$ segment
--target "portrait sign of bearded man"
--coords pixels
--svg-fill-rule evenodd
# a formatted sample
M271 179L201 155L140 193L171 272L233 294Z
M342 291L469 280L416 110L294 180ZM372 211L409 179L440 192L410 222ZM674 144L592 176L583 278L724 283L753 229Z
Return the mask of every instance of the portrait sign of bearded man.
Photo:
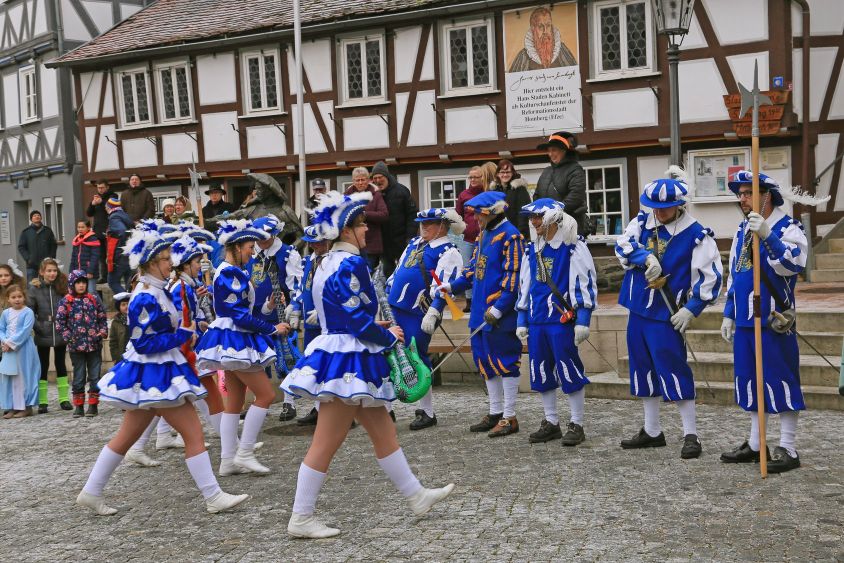
M550 9L543 7L539 7L532 12L530 18L530 27L525 35L524 47L516 56L510 66L508 72L520 72L578 65L575 57L562 40L559 31L553 24Z

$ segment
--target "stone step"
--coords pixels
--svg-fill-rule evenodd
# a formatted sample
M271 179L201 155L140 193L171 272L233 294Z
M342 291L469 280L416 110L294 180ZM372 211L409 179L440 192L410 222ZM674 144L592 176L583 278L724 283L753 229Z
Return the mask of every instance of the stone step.
M844 282L844 269L816 269L812 271L811 278L812 282L821 283Z
M844 253L844 238L835 238L829 240L829 249L831 253Z
M696 351L697 362L690 355L688 361L697 382L702 382L706 380L713 382L730 382L734 381L733 358L733 353L701 352ZM813 355L800 355L800 378L803 385L838 388L839 373L828 365L821 357ZM626 377L629 372L629 356L620 357L618 372ZM834 366L839 366L841 362L840 356L826 356Z
M687 341L695 352L709 352L732 353L732 344L724 341L719 330L687 330L686 335ZM822 354L829 356L835 356L840 355L844 338L844 333L829 333L805 332L801 331L801 335ZM799 338L798 343L802 351L810 354L814 353L803 340Z
M610 372L589 376L591 384L587 386L587 397L592 398L617 399L635 399L630 393L630 385L628 379L619 379L615 373ZM806 405L808 409L820 409L844 411L844 398L838 392L837 387L803 385L802 388ZM711 394L704 383L699 380L696 384L697 393L696 402L706 404L735 405L735 398L733 384L729 382L710 381Z
M831 253L829 254L817 254L815 257L816 266L818 270L844 269L844 253Z

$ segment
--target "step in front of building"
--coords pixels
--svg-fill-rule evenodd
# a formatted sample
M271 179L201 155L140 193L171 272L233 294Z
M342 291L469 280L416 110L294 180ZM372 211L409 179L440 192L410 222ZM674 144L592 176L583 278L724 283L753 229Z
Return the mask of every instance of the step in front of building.
M811 278L812 282L821 283L844 282L844 269L814 269L811 273Z
M815 257L815 265L818 270L840 269L844 269L844 253L829 253L827 254L817 254Z
M720 330L687 330L686 335L687 344L696 352L701 351L725 353L732 353L734 344L726 342L722 337ZM844 339L844 333L806 332L801 331L800 335L816 348L818 352L827 356L840 356ZM803 339L798 339L798 346L803 353L815 354Z
M829 240L829 252L834 254L835 253L844 253L844 238L835 238Z

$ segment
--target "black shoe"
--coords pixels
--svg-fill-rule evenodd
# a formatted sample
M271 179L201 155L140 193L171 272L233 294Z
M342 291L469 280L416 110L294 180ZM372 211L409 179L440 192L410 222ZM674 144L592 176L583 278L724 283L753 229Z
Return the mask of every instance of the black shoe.
M391 410L390 412L389 410L389 415L391 419L395 424L396 420L396 417L395 412Z
M85 417L94 417L98 415L98 405L96 404L90 404L88 407L86 414L85 412Z
M78 418L83 417L85 416L84 407L81 405L79 405L75 407L73 414L73 418Z
M470 432L488 432L496 426L503 416L503 413L498 413L496 414L490 414L483 417L479 423L470 426Z
M283 403L282 406L281 412L278 419L279 421L284 422L292 420L296 417L297 414L295 406L289 403Z
M551 424L548 420L543 419L538 430L529 435L529 443L542 443L561 438L562 434L559 424Z
M466 304L463 310L461 310L465 313L470 313L471 311L471 307L472 299L470 298L466 300Z
M751 449L747 441L745 441L740 446L729 452L723 452L720 457L720 460L725 463L758 463L760 460L760 453ZM771 459L769 450L767 453L767 460Z
M684 444L681 450L681 459L694 459L699 457L702 452L702 447L701 442L696 434L689 434L684 437Z
M562 438L562 446L575 446L585 441L585 433L582 426L572 422L569 422L567 426L567 432Z
M633 438L621 441L621 447L624 449L635 449L653 447L662 447L666 446L665 435L661 432L657 437L652 437L646 433L645 429L643 427Z
M310 412L306 415L298 419L297 420L297 424L302 425L316 425L318 417L318 412L316 408L312 408Z
M431 417L423 410L416 410L416 417L414 421L410 423L409 428L411 431L419 430L437 425L437 420L436 416Z
M801 466L799 455L792 457L785 448L777 446L774 450L771 460L767 465L768 473L783 473L799 467Z
M46 404L40 404L38 408L38 414L44 414L48 413L48 405Z
M61 401L60 406L61 410L68 411L73 410L72 404L68 401Z

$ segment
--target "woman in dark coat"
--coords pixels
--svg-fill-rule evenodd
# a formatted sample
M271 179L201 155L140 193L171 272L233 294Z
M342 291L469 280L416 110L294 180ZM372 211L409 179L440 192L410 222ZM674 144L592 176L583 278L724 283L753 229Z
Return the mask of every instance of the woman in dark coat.
M531 197L527 189L528 185L516 171L512 162L506 159L499 162L495 181L490 186L490 190L504 192L506 196L505 200L508 205L506 213L507 219L516 226L527 242L530 240L529 216L520 212L522 207L532 202Z

